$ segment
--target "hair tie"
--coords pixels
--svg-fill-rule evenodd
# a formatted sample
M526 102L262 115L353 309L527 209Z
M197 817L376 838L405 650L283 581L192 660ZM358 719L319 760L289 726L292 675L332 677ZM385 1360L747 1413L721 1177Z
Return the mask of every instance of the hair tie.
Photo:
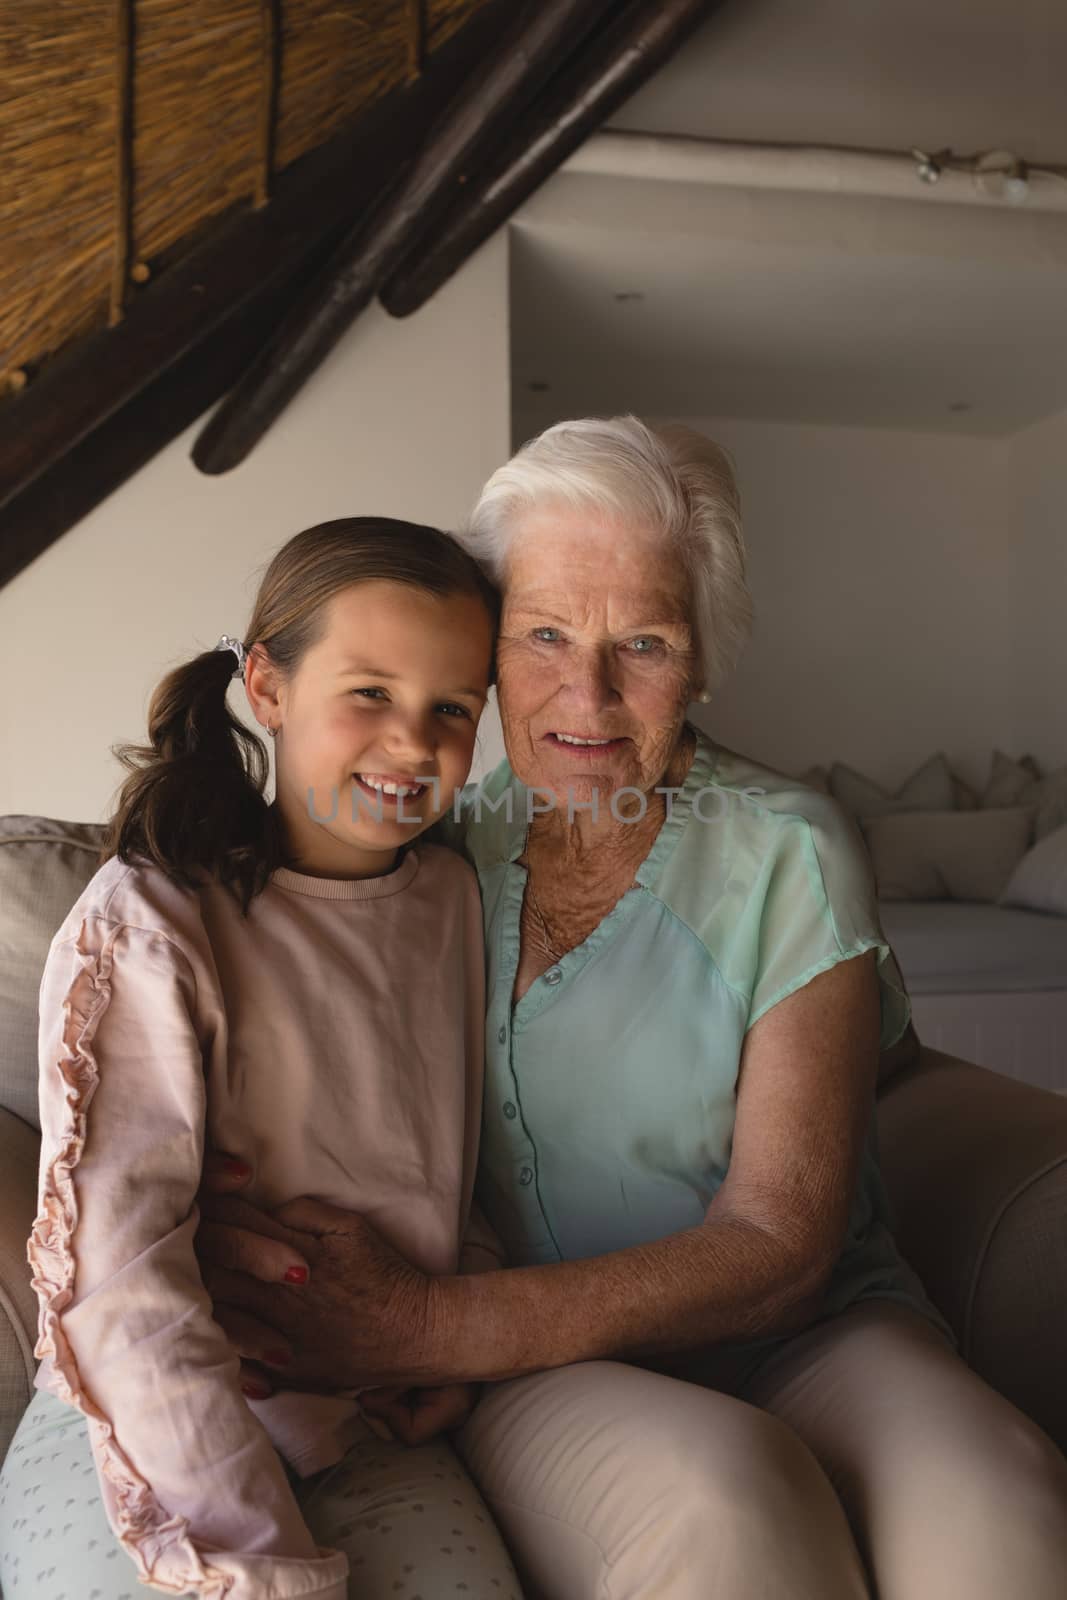
M235 654L237 663L232 673L233 678L243 678L247 653L242 641L223 634L215 648L220 651L229 650Z

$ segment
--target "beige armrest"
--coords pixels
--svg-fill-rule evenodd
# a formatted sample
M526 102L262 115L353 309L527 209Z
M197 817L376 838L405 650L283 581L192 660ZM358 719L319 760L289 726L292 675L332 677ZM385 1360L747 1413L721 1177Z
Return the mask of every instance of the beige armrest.
M1063 1378L1063 1353L1067 1346L1067 1098L925 1048L918 1063L891 1080L878 1100L879 1156L894 1214L897 1243L960 1338L962 1355L984 1378L1039 1422L1067 1450L1067 1386Z
M0 1107L0 1460L3 1456L30 1394L35 1370L33 1348L36 1337L37 1306L26 1256L26 1245L36 1210L39 1135L12 1113Z

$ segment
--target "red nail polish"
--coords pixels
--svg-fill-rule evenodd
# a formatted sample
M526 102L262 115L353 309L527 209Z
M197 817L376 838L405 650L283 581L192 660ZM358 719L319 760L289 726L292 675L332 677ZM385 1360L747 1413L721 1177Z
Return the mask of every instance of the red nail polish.
M272 1365L284 1366L289 1364L292 1358L289 1352L285 1350L277 1349L266 1352L265 1360Z
M296 1266L292 1266L284 1273L284 1281L291 1284L300 1285L306 1284L308 1280L308 1270L304 1267Z
M226 1158L223 1163L227 1172L236 1177L245 1177L250 1176L251 1170L249 1166L241 1160L234 1158Z
M270 1390L264 1387L248 1382L242 1382L241 1387L242 1391L248 1398L256 1400L263 1400L270 1397Z

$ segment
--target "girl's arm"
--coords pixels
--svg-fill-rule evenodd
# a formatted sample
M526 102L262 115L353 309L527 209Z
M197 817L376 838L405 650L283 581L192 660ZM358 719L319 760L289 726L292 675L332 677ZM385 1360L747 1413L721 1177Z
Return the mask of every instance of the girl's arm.
M38 1215L28 1247L40 1309L37 1355L46 1360L38 1382L90 1417L90 1434L108 1520L145 1582L167 1592L233 1600L304 1596L341 1600L347 1593L345 1556L317 1549L292 1495L280 1459L240 1393L237 1362L213 1317L193 1253L206 1112L203 1058L194 1020L197 985L180 947L163 932L87 915L76 935L52 944L41 987L40 1090L43 1141Z

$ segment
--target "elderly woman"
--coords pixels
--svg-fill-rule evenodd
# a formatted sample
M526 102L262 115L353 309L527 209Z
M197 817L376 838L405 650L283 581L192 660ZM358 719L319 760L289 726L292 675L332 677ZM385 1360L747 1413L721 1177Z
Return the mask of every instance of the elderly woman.
M944 1324L894 1246L875 1157L874 1092L879 1055L905 1036L910 1004L880 927L863 844L833 802L709 739L685 718L690 701L708 702L744 642L750 616L736 486L723 453L700 436L623 419L561 423L527 445L486 484L466 535L504 590L497 687L508 761L461 797L453 836L479 871L486 919L489 1007L479 1199L507 1254L479 1276L428 1279L401 1260L365 1220L306 1201L284 1230L218 1203L209 1245L232 1269L216 1292L243 1307L246 1355L288 1336L297 1382L425 1386L472 1379L487 1386L455 1440L506 1536L531 1598L635 1600L846 1600L876 1594L880 1600L1060 1600L1067 1580L1067 1464L1043 1434L962 1364ZM288 1289L280 1280L303 1261L311 1281Z

